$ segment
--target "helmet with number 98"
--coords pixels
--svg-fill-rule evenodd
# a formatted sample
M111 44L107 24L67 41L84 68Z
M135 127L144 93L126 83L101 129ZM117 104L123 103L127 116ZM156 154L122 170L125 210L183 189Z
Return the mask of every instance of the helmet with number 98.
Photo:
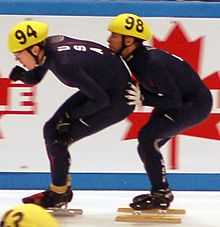
M47 38L48 34L48 25L44 23L36 21L30 21L26 20L28 21L23 21L14 26L9 33L8 42L9 51L14 52L12 53L24 50L29 47L43 41Z
M18 206L14 207L6 212L3 217L0 224L1 227L16 227L14 226L21 227L59 227L58 223L54 217L49 213L45 211L45 209L37 205L33 204L25 204Z
M151 30L148 26L143 20L143 19L138 16L134 14L126 13L116 16L113 20L112 20L108 27L108 30L111 32L123 35L126 35L130 36L143 40L147 41L147 40L151 39L151 38L153 34Z

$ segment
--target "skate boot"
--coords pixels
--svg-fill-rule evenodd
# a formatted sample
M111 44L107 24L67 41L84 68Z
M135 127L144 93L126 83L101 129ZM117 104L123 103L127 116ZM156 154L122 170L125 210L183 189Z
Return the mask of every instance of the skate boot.
M72 190L70 186L65 189L64 193L59 193L55 192L54 187L58 188L57 186L51 185L49 189L43 192L24 198L22 199L23 203L33 203L41 206L45 208L60 208L64 206L67 207L67 203L69 203L72 199L73 195Z
M141 201L145 199L147 199L147 197L151 197L151 193L146 193L148 194L143 194L135 196L132 201L135 202Z
M169 207L171 202L173 201L174 197L170 189L158 189L160 190L153 191L149 194L145 194L137 196L133 199L133 203L129 204L131 205L129 206L135 210L143 210L156 209L160 209L164 210L168 208Z

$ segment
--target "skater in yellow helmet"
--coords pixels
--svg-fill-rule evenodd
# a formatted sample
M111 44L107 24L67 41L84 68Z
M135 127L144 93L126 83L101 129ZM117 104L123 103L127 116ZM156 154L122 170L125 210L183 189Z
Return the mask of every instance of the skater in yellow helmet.
M77 88L77 92L73 89L73 94L66 100L49 120L45 124L43 130L43 134L45 142L45 146L50 163L52 181L48 189L43 192L23 198L23 203L34 203L45 208L52 207L65 207L72 199L73 194L71 184L71 179L69 172L71 156L68 148L77 141L91 135L120 121L130 115L133 111L135 106L131 106L127 104L127 100L124 96L131 81L130 74L123 61L108 48L100 44L90 41L77 39L61 35L54 35L47 38L48 28L47 24L35 21L22 21L13 27L9 34L8 43L9 49L15 56L16 60L25 67L15 66L8 77L14 81L19 80L26 84L37 85L46 76L48 71L52 72L56 78L66 85L71 88ZM49 100L48 106L54 100ZM52 98L56 99L56 95Z
M45 41L48 35L48 25L44 23L36 21L30 21L26 20L28 21L23 21L19 23L11 29L11 30L8 37L8 47L10 52L14 53L17 60L22 59L20 58L25 59L25 65L28 69L32 69L36 66L44 62L44 52L41 47L43 47L45 43ZM33 58L27 58L25 57L29 55L33 56L31 57Z
M181 132L199 123L204 120L209 116L212 106L212 97L210 92L199 76L188 63L181 58L151 46L144 46L143 41L150 40L152 33L145 21L138 16L130 13L125 13L115 17L109 25L108 29L111 33L108 39L110 49L124 58L132 74L136 77L139 86L134 86L128 92L127 97L131 100L131 104L141 104L145 106L149 106L154 107L148 122L146 118L146 123L140 130L138 134L138 153L151 182L151 192L136 196L130 205L134 209L140 210L160 208L161 209L167 209L173 200L173 194L170 188L166 174L165 163L160 148L168 142L173 137L177 135Z
M21 227L58 227L60 226L54 217L43 209L43 208L37 205L33 204L24 204L12 208L7 211L3 216L1 222L0 227L12 227L16 226Z
M108 30L113 34L108 38L110 49L111 49L116 53L120 54L122 53L123 55L123 51L127 52L127 49L132 49L132 50L138 46L138 45L144 41L150 40L153 34L151 30L143 19L136 15L135 14L125 13L126 14L121 14L115 17L108 26ZM111 39L115 39L117 37L122 37L117 39L118 41L117 45L111 46Z
M28 21L23 21L19 23L11 29L9 36L8 45L9 43L9 50L12 52L16 52L21 51L27 48L43 41L47 38L48 34L48 25L42 22L30 21L26 20Z

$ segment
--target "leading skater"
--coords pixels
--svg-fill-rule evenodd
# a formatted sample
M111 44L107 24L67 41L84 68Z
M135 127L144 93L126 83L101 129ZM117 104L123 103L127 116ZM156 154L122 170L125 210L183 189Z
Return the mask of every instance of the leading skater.
M130 206L135 209L139 210L157 208L164 209L168 208L173 199L173 193L172 193L167 180L164 161L160 149L165 143L185 129L192 127L206 119L211 111L212 105L212 97L210 91L204 84L198 75L186 61L176 56L156 48L149 46L144 46L143 42L148 40L152 37L152 32L143 19L136 15L128 13L117 15L109 24L108 29L111 33L108 39L109 47L116 53L122 56L128 65L132 73L136 78L139 84L140 90L134 86L134 91L127 96L132 99L136 99L138 104L140 101L146 106L150 106L154 107L150 118L140 131L138 135L138 152L152 185L151 192L147 194L136 196Z
M43 131L47 153L49 158L52 178L52 183L46 191L23 199L23 203L34 203L40 205L45 208L50 207L61 207L71 201L72 197L71 183L69 174L70 156L68 149L71 144L85 137L93 134L124 119L133 112L134 107L127 104L125 94L131 80L129 72L120 58L107 48L99 44L89 41L75 39L61 35L48 37L48 25L37 21L22 21L13 27L9 34L9 49L14 55L17 61L24 65L27 70L19 66L14 67L10 74L10 78L14 81L20 80L25 83L35 85L39 83L49 70L63 83L68 86L79 88L78 92L74 93L70 98L65 101L52 117L45 125ZM54 99L59 92L54 91Z

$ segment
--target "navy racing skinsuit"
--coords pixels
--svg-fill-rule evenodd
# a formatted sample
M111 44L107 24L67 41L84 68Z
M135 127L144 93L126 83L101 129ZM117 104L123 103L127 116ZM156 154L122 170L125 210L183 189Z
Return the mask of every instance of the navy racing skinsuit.
M138 137L138 152L152 185L152 191L155 191L159 189L165 189L169 187L166 177L165 167L163 158L159 148L167 142L172 137L178 134L182 131L195 125L206 119L210 112L212 107L212 97L210 91L204 84L197 73L192 68L188 63L176 56L155 48L141 45L129 56L125 59L132 74L136 77L139 82L142 94L144 98L143 105L154 107L149 120L140 131Z
M15 76L11 76L16 80L20 80L25 83L34 85L39 83L49 69L61 82L70 87L78 88L78 91L76 92L62 104L49 121L47 121L44 127L44 136L48 155L50 162L52 177L52 183L57 186L61 186L65 185L69 169L70 159L68 148L72 143L95 133L124 119L134 111L134 106L128 105L125 96L126 90L129 86L128 82L131 82L130 74L122 60L107 48L95 42L75 39L63 36L52 36L47 38L45 46L45 62L33 70L27 71L22 71ZM59 95L59 91L54 91L54 98Z

